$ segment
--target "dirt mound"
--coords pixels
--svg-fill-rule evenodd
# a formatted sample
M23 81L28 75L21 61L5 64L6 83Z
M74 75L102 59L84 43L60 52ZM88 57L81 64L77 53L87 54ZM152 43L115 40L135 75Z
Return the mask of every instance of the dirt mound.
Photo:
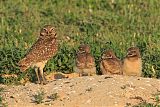
M92 76L88 77L88 76L83 77L71 78L67 78L56 80L50 82L46 85L42 85L31 83L26 83L25 85L13 86L0 85L0 87L2 87L6 90L2 93L5 101L8 105L10 107L34 107L32 106L40 107L44 106L61 107L115 107L113 106L118 107L131 106L137 104L141 102L146 102L155 103L153 94L156 94L159 90L160 92L160 80L156 79L137 77L132 77L115 75L113 76L104 75L102 76ZM40 99L40 103L42 104L37 104ZM42 96L37 96L40 95ZM38 97L38 102L37 100Z

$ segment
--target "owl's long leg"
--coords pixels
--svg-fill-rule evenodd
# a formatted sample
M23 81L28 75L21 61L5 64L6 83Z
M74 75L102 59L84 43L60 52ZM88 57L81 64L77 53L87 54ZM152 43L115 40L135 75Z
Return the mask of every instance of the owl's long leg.
M82 73L79 73L79 77L83 76L82 75Z
M83 70L81 69L79 69L78 73L79 71L79 77L82 77L83 75Z
M40 67L39 70L40 70L40 74L42 78L43 82L40 83L44 85L47 84L47 82L44 75L43 70L44 67Z
M39 73L37 72L39 72L37 66L35 69L36 75L38 80L37 83L40 84L40 82Z
M90 71L91 75L92 76L96 75L96 67L92 67L94 68L91 68L91 73Z
M92 70L91 68L88 74L88 76L92 76Z

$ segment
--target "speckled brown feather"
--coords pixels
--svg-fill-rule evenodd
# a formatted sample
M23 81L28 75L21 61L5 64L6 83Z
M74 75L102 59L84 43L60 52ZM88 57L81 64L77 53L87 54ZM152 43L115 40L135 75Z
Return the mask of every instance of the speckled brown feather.
M22 60L20 60L18 64L19 64L21 70L24 71L34 64L40 62L47 61L51 58L56 54L58 49L58 45L56 41L56 38L51 38L43 37L42 39L41 35L38 40L34 43L28 52Z
M95 60L93 56L89 53L90 54L86 54L86 68L90 68L95 67Z
M104 70L102 70L102 74L122 74L121 66L122 68L121 63L121 61L117 59L105 59L107 60L102 60L101 64L102 64Z
M34 63L40 62L43 61L48 60L54 56L57 52L58 48L58 46L55 39L49 40L51 39L45 39L47 40L43 39L45 40L38 39L36 43L34 44L26 55L24 59L22 59L19 63L19 65L24 66L22 65L26 65L27 68L26 69Z
M87 53L89 54L83 53L79 54L77 54L76 62L76 66L81 69L84 68L91 68L95 66L95 59L94 58L91 54Z
M86 53L77 53L76 60L76 66L80 69L84 68L85 67L86 57Z

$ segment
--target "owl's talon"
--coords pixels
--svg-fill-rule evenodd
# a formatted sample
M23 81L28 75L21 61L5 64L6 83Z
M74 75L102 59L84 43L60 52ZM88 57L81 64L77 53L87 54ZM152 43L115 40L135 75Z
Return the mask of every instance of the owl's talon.
M44 81L40 84L45 85L49 82L48 81Z
M41 84L41 82L39 81L34 82L37 84Z

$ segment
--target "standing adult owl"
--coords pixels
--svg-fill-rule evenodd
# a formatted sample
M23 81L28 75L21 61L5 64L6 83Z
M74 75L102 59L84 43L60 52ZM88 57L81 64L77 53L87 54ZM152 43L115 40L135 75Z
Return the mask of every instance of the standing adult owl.
M57 34L54 27L50 25L46 25L41 29L40 34L38 40L34 43L27 53L24 58L19 61L19 64L18 62L21 71L25 71L30 67L34 68L37 76L38 82L40 84L46 84L47 82L43 73L43 68L44 70L45 65L49 59L50 59L54 56L55 56L58 50L58 45L56 41Z

